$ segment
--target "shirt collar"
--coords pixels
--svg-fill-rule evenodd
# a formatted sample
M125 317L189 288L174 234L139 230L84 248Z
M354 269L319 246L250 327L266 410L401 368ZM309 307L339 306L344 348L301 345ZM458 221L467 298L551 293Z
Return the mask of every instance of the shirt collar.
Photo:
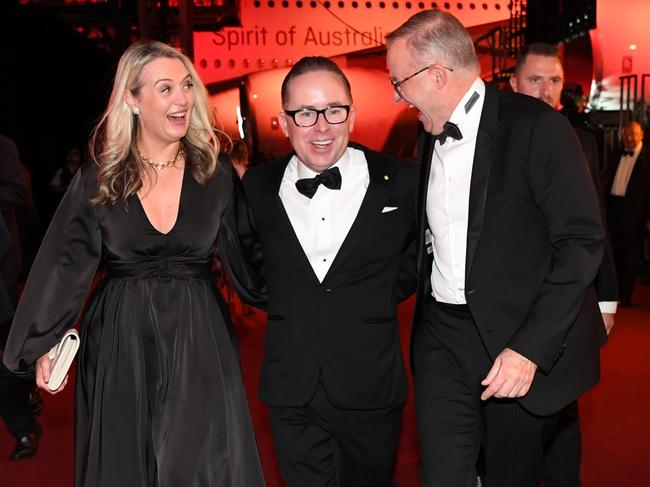
M449 121L457 125L462 133L464 139L471 139L477 136L485 95L485 84L481 78L477 77L463 96L450 117Z

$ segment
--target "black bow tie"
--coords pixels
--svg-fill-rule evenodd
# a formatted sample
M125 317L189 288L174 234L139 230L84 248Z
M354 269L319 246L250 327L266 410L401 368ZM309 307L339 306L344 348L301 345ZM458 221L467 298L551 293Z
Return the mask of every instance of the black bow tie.
M445 122L442 132L436 135L432 135L435 144L435 140L439 141L442 146L445 143L447 138L450 137L456 140L462 140L462 135L457 125L451 122Z
M338 167L332 167L311 178L299 179L295 184L298 191L302 194L311 199L316 192L319 185L321 184L330 189L339 190L341 187L342 178Z
M625 156L633 156L634 154L634 150L625 150L625 148L622 152L622 155Z

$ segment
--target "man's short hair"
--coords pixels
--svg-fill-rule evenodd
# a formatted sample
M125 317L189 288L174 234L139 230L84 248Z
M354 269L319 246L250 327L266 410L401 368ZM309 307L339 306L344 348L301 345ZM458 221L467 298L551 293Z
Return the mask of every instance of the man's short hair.
M412 55L429 60L433 59L453 69L474 68L480 68L473 41L469 33L457 18L450 14L439 10L424 10L410 17L407 21L385 37L388 43L400 39L405 39Z
M302 58L294 64L284 79L281 88L281 98L283 107L285 107L289 100L289 93L290 83L297 77L301 75L313 72L322 71L330 72L339 77L349 98L352 101L351 87L348 79L338 65L328 58L320 56L308 56Z
M529 55L534 55L557 58L561 62L560 50L556 46L546 43L538 42L536 43L531 43L520 50L517 56L515 72L525 63Z
M631 120L622 126L622 130L625 130L634 126L638 126L642 132L645 132L644 127L642 123L636 120Z

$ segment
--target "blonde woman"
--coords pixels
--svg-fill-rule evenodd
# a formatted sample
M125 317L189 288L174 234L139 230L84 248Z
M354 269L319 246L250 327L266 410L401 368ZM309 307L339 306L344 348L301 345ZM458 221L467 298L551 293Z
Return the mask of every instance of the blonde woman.
M235 349L222 300L211 279L210 268L213 247L232 194L232 176L218 164L219 147L205 89L190 61L171 47L156 41L133 44L120 59L109 104L90 141L91 155L96 164L86 164L77 173L53 219L31 273L13 325L4 360L13 371L34 367L38 385L47 391L51 363L46 353L74 322L101 261L107 272L89 299L82 323L77 382L76 485L92 487L199 487L255 487L264 485Z

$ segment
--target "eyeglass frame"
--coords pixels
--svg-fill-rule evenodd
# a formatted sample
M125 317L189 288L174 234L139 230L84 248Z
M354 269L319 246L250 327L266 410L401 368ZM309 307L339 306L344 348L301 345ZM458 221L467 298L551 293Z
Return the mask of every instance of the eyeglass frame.
M332 105L319 110L314 108L303 108L295 110L283 110L284 113L290 116L296 126L303 128L307 128L315 126L318 122L320 115L322 115L327 123L331 125L338 125L344 123L349 119L349 115L351 110L351 105ZM306 111L316 112L316 118L313 124L309 125L299 125L294 116L298 113ZM326 115L326 111L333 108L341 108L346 111L346 115L345 119L340 122L333 123L329 121Z
M429 65L402 79L398 81L390 80L391 85L393 86L394 90L400 98L404 98L400 91L400 86L407 81L421 73L429 69L434 66L439 66L453 73L454 69L437 63L433 63Z

